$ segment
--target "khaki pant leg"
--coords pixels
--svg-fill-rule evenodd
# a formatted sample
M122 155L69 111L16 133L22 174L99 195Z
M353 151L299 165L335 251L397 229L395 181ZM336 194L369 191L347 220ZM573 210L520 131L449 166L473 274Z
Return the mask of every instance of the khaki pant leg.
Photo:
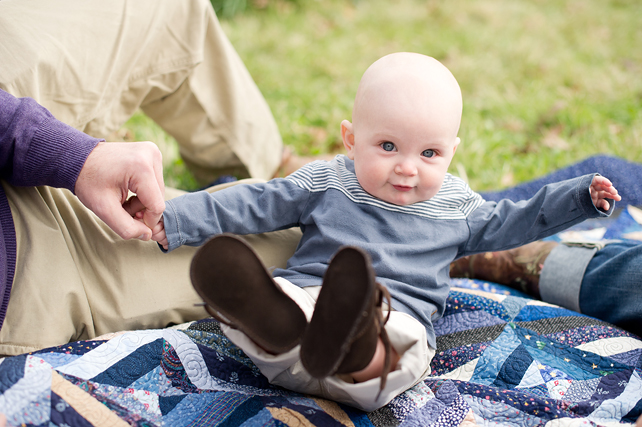
M232 171L268 179L279 166L282 147L277 127L264 99L220 27L208 0L140 0L133 2L122 0L68 0L52 2L45 0L1 0L0 7L0 87L16 96L29 96L48 108L58 119L96 137L104 137L116 130L140 107L177 139L182 154L201 180L210 182L217 174Z
M17 188L4 184L16 228L17 244L16 269L7 314L0 335L0 354L17 354L80 339L90 339L105 333L126 330L164 327L170 323L177 323L207 317L203 308L193 306L199 299L191 287L187 272L194 248L182 248L167 256L160 251L154 242L126 241L121 239L87 209L68 191L46 187L30 188Z
M15 274L6 315L0 334L0 355L14 355L64 343L76 339L95 336L95 329L81 278L60 226L61 220L60 215L48 208L48 204L53 204L52 198L35 188L17 188L2 182L6 194L12 211L13 221L16 228L17 252ZM37 226L27 228L26 225L31 223Z
M206 28L202 54L204 59L176 92L155 102L143 104L143 111L177 139L183 159L200 182L209 183L215 177L210 171L214 165L219 172L247 177L266 179L273 177L281 162L283 146L278 127L266 102L242 61L225 35L211 7L206 7Z
M6 317L0 333L0 354L13 355L83 339L90 339L103 334L123 330L158 328L207 317L205 309L193 305L200 301L192 287L189 278L189 266L196 247L182 247L168 254L162 253L155 242L123 241L68 191L46 187L14 187L2 182L11 208L17 236L17 257L15 275ZM266 264L284 265L297 243L301 233L293 229L247 238L253 243ZM168 197L177 196L181 191L168 189Z

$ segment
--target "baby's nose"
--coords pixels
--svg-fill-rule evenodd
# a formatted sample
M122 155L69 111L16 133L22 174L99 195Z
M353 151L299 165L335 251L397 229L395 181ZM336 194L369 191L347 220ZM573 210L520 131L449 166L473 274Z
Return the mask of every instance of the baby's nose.
M415 165L410 159L405 159L397 164L395 168L395 173L400 175L413 176L417 174L417 169Z

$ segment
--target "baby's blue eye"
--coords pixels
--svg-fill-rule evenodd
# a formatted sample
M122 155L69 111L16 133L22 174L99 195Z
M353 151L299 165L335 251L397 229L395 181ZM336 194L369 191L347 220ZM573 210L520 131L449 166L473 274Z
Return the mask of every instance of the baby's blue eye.
M387 141L382 143L381 146L385 151L393 151L395 147L395 145L391 142Z
M422 151L422 156L430 158L434 156L435 154L434 150L430 149L429 149Z

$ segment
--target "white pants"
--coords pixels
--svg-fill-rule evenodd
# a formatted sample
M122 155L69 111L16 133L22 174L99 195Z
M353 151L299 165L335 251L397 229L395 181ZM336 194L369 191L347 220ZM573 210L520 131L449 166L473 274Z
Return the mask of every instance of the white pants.
M271 383L297 392L315 395L349 405L369 412L386 405L395 397L423 380L430 372L430 363L435 353L428 345L424 326L410 315L393 310L385 327L392 345L400 356L399 363L388 376L386 386L377 399L380 389L380 379L376 378L360 383L348 383L335 376L320 380L311 377L304 369L300 359L300 345L283 354L275 355L267 353L259 347L243 333L222 324L222 330L231 341L243 350L258 367ZM277 283L302 309L309 321L314 310L318 293L313 289L299 287L282 278L274 278Z

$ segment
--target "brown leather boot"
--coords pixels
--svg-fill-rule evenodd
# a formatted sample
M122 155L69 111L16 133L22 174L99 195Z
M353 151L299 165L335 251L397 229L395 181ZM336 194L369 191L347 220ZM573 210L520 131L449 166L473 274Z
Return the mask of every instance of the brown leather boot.
M558 243L551 241L537 241L514 249L503 251L478 254L458 259L450 264L450 276L454 278L460 277L464 278L479 279L509 286L535 297L539 298L539 279L545 260L553 249Z
M196 253L191 264L190 274L192 283L196 291L206 303L205 307L209 314L218 320L244 333L260 347L272 354L284 353L295 347L300 342L307 324L305 315L298 305L277 285L252 248L237 236L224 234L213 238L203 245Z
M301 358L303 365L310 375L319 379L338 374L347 374L362 370L369 364L374 355L379 337L381 338L385 348L384 369L382 373L380 389L384 389L388 373L391 368L391 351L390 342L383 326L389 320L383 316L382 305L384 296L390 301L390 296L386 288L375 282L375 275L366 252L357 247L343 247L332 259L326 272L313 315L301 345Z

